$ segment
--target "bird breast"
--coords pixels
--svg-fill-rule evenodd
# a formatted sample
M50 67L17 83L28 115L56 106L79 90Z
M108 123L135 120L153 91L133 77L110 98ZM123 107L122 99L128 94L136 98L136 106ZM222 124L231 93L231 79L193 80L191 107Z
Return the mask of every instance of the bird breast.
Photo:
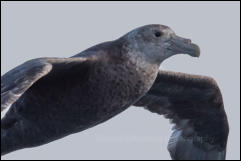
M136 66L133 62L126 62L125 65L121 64L98 65L98 68L95 68L93 73L89 80L90 85L88 90L89 92L89 96L94 97L95 102L92 102L94 108L98 107L97 111L99 116L112 115L117 114L126 109L146 93L151 87L155 79L157 74L156 69L148 68L140 68Z

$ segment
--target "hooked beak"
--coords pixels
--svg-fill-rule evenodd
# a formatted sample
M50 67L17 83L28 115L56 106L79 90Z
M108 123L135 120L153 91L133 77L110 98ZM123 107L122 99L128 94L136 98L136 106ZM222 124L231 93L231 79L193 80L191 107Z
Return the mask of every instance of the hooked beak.
M190 39L186 39L175 35L174 34L170 41L171 45L167 48L170 50L175 54L187 54L193 57L199 57L200 55L200 50L199 46L193 43L192 43Z

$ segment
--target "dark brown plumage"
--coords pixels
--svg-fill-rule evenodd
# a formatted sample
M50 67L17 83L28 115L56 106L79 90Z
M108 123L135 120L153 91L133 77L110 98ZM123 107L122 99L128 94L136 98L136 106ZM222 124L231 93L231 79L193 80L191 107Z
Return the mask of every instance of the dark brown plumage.
M162 115L171 120L175 125L173 134L169 142L168 149L173 159L187 160L191 159L200 160L224 159L226 154L226 147L229 130L229 127L224 107L221 93L215 81L209 77L164 71L160 71L154 84L148 93L135 104L135 106L143 106L150 111Z
M220 91L212 79L205 77L159 71L160 64L166 59L174 55L184 53L197 57L200 52L197 45L192 44L190 40L178 37L169 27L161 25L148 25L134 30L114 41L106 42L90 48L71 58L40 58L29 61L13 69L1 77L1 111L8 110L1 122L1 155L25 148L39 146L78 132L85 130L110 119L125 110L131 105L142 106L155 113L164 114L167 118L171 118L176 125L175 131L170 141L169 150L173 159L225 159L228 131L228 125Z

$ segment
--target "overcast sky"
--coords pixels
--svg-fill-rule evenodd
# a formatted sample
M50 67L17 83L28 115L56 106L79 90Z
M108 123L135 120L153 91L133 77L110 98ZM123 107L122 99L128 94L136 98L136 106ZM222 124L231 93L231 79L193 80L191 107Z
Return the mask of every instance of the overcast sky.
M206 75L211 76L217 81L223 94L225 106L229 119L231 128L227 152L227 159L240 159L240 44L240 2L121 2L1 2L1 75L20 64L30 59L40 57L69 57L81 51L98 43L115 39L135 28L143 25L155 23L169 26L179 35L185 37L190 38L201 47L201 57L198 59L183 55L179 55L171 58L164 62L161 68L176 71ZM166 147L171 133L171 124L161 116L156 115L142 109L136 108L131 108L107 122L82 133L76 134L43 146L36 148L23 150L1 157L1 159L112 159L171 159Z

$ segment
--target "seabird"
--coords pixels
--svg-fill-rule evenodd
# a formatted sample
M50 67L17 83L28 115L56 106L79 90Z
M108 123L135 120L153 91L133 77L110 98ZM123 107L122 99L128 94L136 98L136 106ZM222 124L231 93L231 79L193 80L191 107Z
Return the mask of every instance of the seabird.
M81 131L86 130L108 120L132 106L143 107L152 112L163 115L175 124L174 131L167 146L173 160L221 160L225 159L229 127L221 93L215 80L209 77L159 70L161 63L168 58L177 54L187 54L197 58L200 54L200 48L190 40L177 36L170 27L162 25L154 24L140 27L113 41L105 42L90 48L70 58L39 58L28 61L1 76L1 116L3 111L7 112L1 120L1 156L25 148L30 148L43 145Z

